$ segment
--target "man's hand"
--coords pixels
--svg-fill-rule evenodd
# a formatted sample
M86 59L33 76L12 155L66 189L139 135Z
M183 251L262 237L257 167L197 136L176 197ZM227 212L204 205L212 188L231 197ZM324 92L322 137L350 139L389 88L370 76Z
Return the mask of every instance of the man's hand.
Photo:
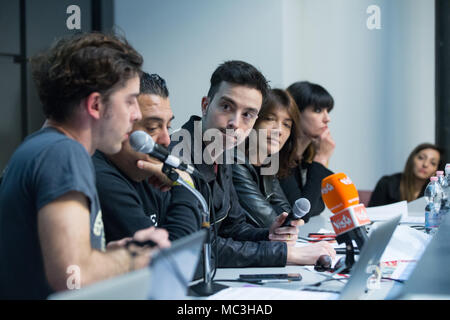
M149 175L147 181L148 183L164 192L169 191L173 185L173 181L168 178L162 171L163 164L156 160L145 161L140 159L137 163L138 168L144 171ZM175 169L175 170L179 175L182 179L193 185L192 177L187 173L181 170Z
M171 244L168 238L169 234L165 229L152 227L140 230L135 233L132 239L139 242L145 242L149 240L153 241L157 246L159 248L168 248ZM149 264L153 251L158 248L140 247L131 246L135 248L129 248L136 253L132 269L138 269L146 267Z
M298 237L298 227L304 225L304 221L302 219L296 220L291 220L291 226L281 227L288 215L288 213L284 212L278 216L272 224L269 230L269 239L273 241L283 241L287 243L287 244L291 246L295 245Z
M122 248L126 246L130 242L134 240L140 242L145 242L150 240L156 243L159 248L165 248L170 247L171 243L168 239L168 232L164 229L159 228L157 229L153 226L148 228L140 230L135 233L133 237L127 237L116 241L112 241L108 243L106 248L109 250L112 249Z
M112 241L108 243L107 248L108 250L112 250L126 247L128 243L132 241L145 242L149 240L153 241L158 246L151 248L146 246L142 247L132 244L128 246L128 248L134 256L131 269L133 270L143 268L149 265L152 253L158 248L165 248L170 247L171 244L168 238L168 232L164 229L149 227L149 228L140 230L135 233L133 237L129 237L116 241Z
M140 230L135 233L133 237L133 240L140 242L145 242L149 240L153 241L160 248L167 248L171 246L171 244L167 230L160 228L156 228L152 226L148 228Z
M322 241L307 246L301 247L288 247L287 264L292 265L313 265L317 262L318 258L322 255L329 255L334 260L336 253L332 246L326 242Z
M156 160L150 159L152 160L141 160L137 161L137 167L145 172L148 177L147 179L148 183L155 187L160 189L164 192L170 190L173 183L162 171L163 164Z
M329 128L328 128L318 137L312 139L312 142L315 147L316 153L313 160L320 163L326 167L328 166L328 162L331 157L336 145L331 135Z

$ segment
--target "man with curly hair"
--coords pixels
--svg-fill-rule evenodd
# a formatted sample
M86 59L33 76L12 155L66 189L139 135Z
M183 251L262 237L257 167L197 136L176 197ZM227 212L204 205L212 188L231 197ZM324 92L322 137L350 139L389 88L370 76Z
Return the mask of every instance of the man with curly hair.
M104 232L100 205L95 184L95 173L91 158L96 149L108 154L119 153L124 140L128 139L134 122L142 117L137 101L143 58L126 41L115 36L98 33L76 35L59 41L50 49L32 60L33 75L47 120L45 127L26 138L12 156L5 171L0 189L0 299L43 299L53 292L76 288L148 265L151 249L126 246L130 239L125 238L111 243L105 248ZM170 246L166 230L150 228L136 232L133 239L139 241L152 240L162 247Z

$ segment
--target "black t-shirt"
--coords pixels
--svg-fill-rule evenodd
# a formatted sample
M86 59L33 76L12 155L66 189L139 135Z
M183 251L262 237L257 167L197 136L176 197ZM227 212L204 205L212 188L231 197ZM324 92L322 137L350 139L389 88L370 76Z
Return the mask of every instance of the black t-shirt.
M0 298L17 299L43 299L53 292L46 279L38 234L37 221L37 214L41 208L67 193L71 191L77 191L82 193L88 198L90 207L90 231L91 247L104 251L105 243L100 207L95 185L95 174L90 155L81 144L52 128L45 128L31 135L20 145L11 158L5 171L0 189Z
M98 192L102 209L105 232L107 242L133 236L136 231L153 226L165 228L169 233L169 239L174 240L190 234L200 229L201 219L198 200L186 189L181 186L175 186L168 192L163 192L152 186L146 181L137 182L130 179L120 170L102 153L97 151L92 158L95 166Z

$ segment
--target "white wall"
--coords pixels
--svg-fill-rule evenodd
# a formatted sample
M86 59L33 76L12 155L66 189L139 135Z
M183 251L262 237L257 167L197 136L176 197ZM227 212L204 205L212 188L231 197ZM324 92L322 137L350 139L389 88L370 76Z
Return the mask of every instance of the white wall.
M200 98L208 92L210 75L221 62L231 59L241 59L253 64L263 72L273 87L286 87L294 81L307 80L323 85L336 98L330 126L337 145L330 163L331 170L348 173L359 189L372 189L382 175L401 171L409 153L418 144L425 141L434 142L434 1L410 0L235 0L222 1L212 0L167 1L147 0L115 0L116 24L122 29L129 40L144 56L146 71L158 73L168 81L172 105L176 118L172 126L177 129L193 114L200 114ZM366 21L369 16L366 12L368 5L378 5L381 10L381 30L367 30Z
M359 188L372 189L381 175L401 171L408 155L417 144L427 141L434 142L435 117L434 84L434 1L416 0L284 0L283 33L295 41L284 41L285 52L283 82L287 85L300 79L309 80L321 84L330 91L336 102L330 126L337 145L334 155L330 164L331 169L347 173ZM365 23L370 15L365 12L369 5L378 5L381 10L381 30L369 30Z
M130 1L116 0L115 4L116 24L124 31L127 38L137 50L143 54L145 61L144 67L146 71L159 73L167 81L173 110L176 117L172 128L177 128L184 124L192 114L201 115L201 98L207 95L211 75L218 65L227 60L244 60L259 68L268 79L279 81L282 77L281 40L281 8L277 0L229 0L225 1L197 0L182 1L178 0L136 0Z

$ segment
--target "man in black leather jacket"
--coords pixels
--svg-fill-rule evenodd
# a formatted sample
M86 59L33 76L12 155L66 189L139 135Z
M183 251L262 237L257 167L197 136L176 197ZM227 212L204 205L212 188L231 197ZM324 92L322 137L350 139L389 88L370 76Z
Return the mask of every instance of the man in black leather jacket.
M232 181L232 166L226 161L234 157L228 153L247 137L254 124L268 88L267 83L263 75L250 64L240 61L228 61L219 66L211 76L211 86L207 96L202 98L202 117L192 116L179 132L172 134L171 150L173 155L182 157L185 161L193 164L204 179L193 178L196 187L206 199L211 199L214 215L211 219L213 228L217 230L218 236L212 244L218 248L217 267L255 267L259 266L274 267L289 264L314 264L321 255L335 256L335 251L328 243L322 242L300 248L294 246L298 233L295 221L292 227L280 227L288 214L280 215L269 228L259 228L247 223L245 211L240 205Z

